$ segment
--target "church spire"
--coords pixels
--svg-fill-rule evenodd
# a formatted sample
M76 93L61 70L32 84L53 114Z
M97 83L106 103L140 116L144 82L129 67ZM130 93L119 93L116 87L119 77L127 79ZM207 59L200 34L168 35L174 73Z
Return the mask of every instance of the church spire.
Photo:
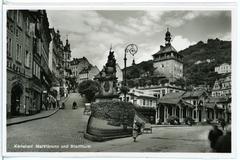
M170 45L171 43L170 44L171 40L171 33L169 32L169 28L167 28L167 31L165 35L165 43L166 45Z

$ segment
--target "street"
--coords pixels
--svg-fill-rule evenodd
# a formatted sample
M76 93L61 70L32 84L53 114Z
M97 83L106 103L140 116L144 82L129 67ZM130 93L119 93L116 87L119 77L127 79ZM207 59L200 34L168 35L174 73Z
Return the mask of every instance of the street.
M134 144L132 137L117 139L104 142L92 142L83 138L83 133L86 127L88 116L83 114L84 109L83 106L83 101L78 93L71 93L65 104L66 108L59 111L51 117L11 126L7 127L7 152L19 152L23 151L28 152L76 152L80 151L113 152L167 152L209 152L210 150L207 138L210 126L193 126L189 127L185 126L173 127L159 127L153 128L153 134L143 134L138 137L136 142ZM78 108L75 110L72 109L73 100L77 102Z

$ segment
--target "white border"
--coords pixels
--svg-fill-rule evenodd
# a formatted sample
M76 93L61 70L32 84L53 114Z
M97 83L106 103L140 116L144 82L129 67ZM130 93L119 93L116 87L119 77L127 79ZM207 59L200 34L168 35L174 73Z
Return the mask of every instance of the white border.
M115 3L105 3L107 2L99 3L80 3L73 5L69 5L69 3L63 3L59 4L53 3L46 4L43 3L35 5L14 3L5 2L8 4L3 6L3 24L6 24L6 9L30 9L65 10L159 10L157 9L164 10L232 10L232 94L232 130L233 128L232 137L232 144L233 148L231 154L204 153L175 153L169 152L159 153L147 152L143 153L123 152L71 152L64 153L57 152L39 152L35 153L29 152L16 152L12 153L10 152L6 152L6 106L6 96L2 96L3 101L2 102L3 113L2 120L3 124L2 135L3 156L10 157L65 157L77 157L102 158L106 157L111 158L117 157L120 158L127 157L150 158L148 157L156 158L160 157L165 158L205 158L210 159L217 158L222 159L237 158L237 134L236 134L238 122L237 121L237 106L238 102L237 95L237 83L236 79L237 73L236 68L239 67L239 63L237 63L237 31L237 10L236 3L183 3L185 4L177 3L122 3L117 2ZM3 77L3 91L6 95L6 56L3 56L3 65L2 69ZM3 30L3 49L3 53L6 53L6 25L4 25Z

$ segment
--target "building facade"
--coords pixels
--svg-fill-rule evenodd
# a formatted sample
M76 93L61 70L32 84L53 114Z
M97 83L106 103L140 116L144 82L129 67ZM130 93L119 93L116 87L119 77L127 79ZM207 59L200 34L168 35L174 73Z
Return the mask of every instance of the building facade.
M228 63L224 63L219 66L215 67L215 72L219 73L217 74L222 74L231 73L231 65L228 64Z
M156 53L153 55L153 59L154 63L153 64L156 69L156 74L160 73L163 74L172 81L177 80L175 79L182 78L183 76L183 56L177 52L175 48L171 45L171 33L168 31L167 31L165 36L165 46L160 45L160 50Z
M7 13L7 113L8 117L23 115L33 114L39 112L42 108L42 104L44 96L44 92L46 88L45 83L50 85L51 81L49 77L44 75L48 67L44 69L44 66L48 66L48 49L49 37L48 22L46 12L42 10L35 11L21 10L8 10Z
M77 83L81 83L82 81L89 80L93 80L95 76L99 74L100 71L97 66L92 66L88 68L83 68L83 70L79 72L79 74L77 76Z
M212 96L215 97L227 96L231 96L231 74L228 74L223 77L216 80L212 89Z
M88 61L86 57L81 57L83 58L73 58L73 59L70 63L70 68L73 76L76 77L79 75L79 72L86 68L88 68L92 67L92 66L89 61Z
M154 124L157 122L156 115L157 103L157 99L153 94L152 92L145 92L141 90L136 89L132 89L127 93L126 97L126 101L129 102L130 102L136 106L137 111L143 115L150 123ZM121 101L124 101L124 94L120 94L120 97L119 97Z

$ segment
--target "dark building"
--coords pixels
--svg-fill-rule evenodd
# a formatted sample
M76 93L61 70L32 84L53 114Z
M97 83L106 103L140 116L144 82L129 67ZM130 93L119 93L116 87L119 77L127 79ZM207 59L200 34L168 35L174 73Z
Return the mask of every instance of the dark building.
M40 111L41 109L44 93L46 94L49 86L51 85L49 70L48 65L48 50L50 38L47 16L45 11L35 10L8 10L7 15L7 112L8 116L16 116L21 114L26 115L36 113Z

